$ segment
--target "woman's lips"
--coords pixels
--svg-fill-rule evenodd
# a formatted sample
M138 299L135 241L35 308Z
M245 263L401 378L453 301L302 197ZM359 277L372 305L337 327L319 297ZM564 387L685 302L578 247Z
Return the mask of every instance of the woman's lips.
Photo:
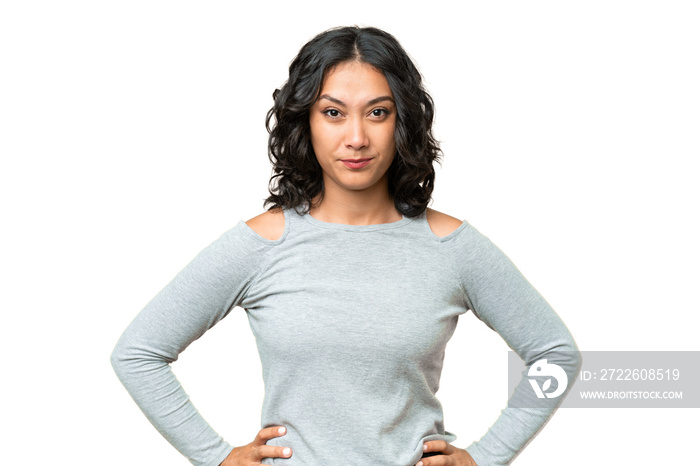
M364 167L368 165L372 159L373 158L363 158L359 159L344 159L340 160L349 168L354 169L359 169Z

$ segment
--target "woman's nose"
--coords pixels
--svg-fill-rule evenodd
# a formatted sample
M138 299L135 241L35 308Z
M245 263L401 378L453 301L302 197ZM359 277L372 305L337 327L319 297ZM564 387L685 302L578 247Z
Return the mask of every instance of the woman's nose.
M359 150L369 145L369 139L364 123L361 119L350 119L347 124L346 141L345 140L346 147L356 150Z

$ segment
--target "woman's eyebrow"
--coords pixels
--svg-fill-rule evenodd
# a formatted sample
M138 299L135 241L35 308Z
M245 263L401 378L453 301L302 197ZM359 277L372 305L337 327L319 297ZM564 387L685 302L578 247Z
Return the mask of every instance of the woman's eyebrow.
M395 104L393 97L386 95L388 96L381 96L373 99L367 102L367 106L373 105L380 102L386 101L390 101ZM348 106L344 102L331 96L327 94L322 94L317 100L326 99L341 106Z

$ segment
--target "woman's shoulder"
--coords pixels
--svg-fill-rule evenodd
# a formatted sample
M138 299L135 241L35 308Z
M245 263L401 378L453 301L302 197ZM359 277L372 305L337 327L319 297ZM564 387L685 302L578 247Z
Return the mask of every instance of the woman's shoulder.
M283 235L285 227L285 216L282 208L273 208L257 216L250 219L245 222L250 228L263 238L270 240L278 240Z
M434 234L439 237L443 237L447 236L453 232L463 224L463 221L439 211L427 207L426 212L426 218L431 229Z

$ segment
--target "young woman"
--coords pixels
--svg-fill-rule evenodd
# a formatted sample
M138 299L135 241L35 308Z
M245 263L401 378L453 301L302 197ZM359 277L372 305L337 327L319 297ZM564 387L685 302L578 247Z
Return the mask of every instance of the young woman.
M447 465L482 466L509 463L541 429L562 398L552 399L537 407L528 405L533 389L525 375L498 419L481 440L464 449L450 445L456 436L444 428L441 405L436 397L445 349L460 315L469 310L496 332L530 365L543 359L562 368L572 382L581 364L575 342L558 316L495 245L464 221L428 208L434 184L433 164L441 155L432 133L433 105L412 62L393 36L374 28L347 27L323 32L304 46L290 66L288 82L274 93L274 105L268 114L269 154L274 170L266 212L231 229L200 253L139 314L125 331L112 354L112 363L121 380L155 427L195 465ZM234 448L216 434L196 411L170 369L169 362L237 306L246 309L262 362L265 388L261 430L252 443Z

